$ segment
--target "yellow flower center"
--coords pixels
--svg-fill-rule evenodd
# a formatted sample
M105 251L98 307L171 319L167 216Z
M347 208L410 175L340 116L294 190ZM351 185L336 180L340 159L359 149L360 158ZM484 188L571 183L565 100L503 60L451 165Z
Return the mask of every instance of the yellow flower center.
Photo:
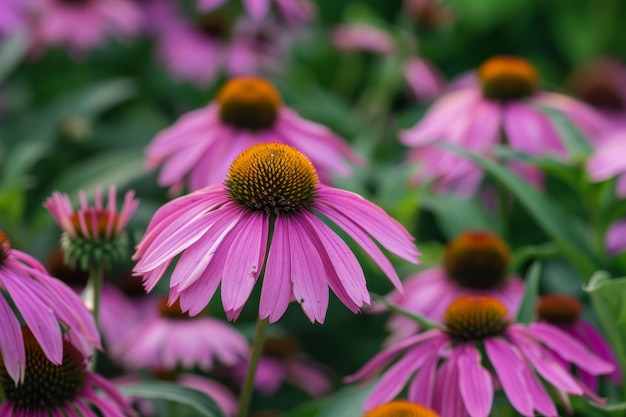
M494 298L485 296L462 296L453 302L447 309L445 313L444 320L446 327L446 331L452 338L463 341L480 340L485 338L502 334L506 329L509 323L506 317L507 313L507 309L501 302Z
M8 258L10 249L11 249L11 245L9 240L6 236L2 230L0 230L0 265Z
M538 81L538 75L536 70L532 64L526 60L522 58L511 56L495 56L482 63L478 70L478 76L483 92L484 97L489 99L504 100L519 99L532 95L536 89Z
M450 242L445 249L443 263L446 272L450 278L466 288L481 290L496 288L506 282L508 266L511 258L511 252L505 242L493 233L484 231L469 231L460 235Z
M23 332L26 355L26 368L24 381L17 386L8 374L0 356L0 385L4 393L6 400L13 404L15 408L21 410L27 415L60 406L74 399L84 384L86 373L86 367L84 359L80 352L70 343L65 341L63 345L63 360L61 365L55 365L49 361L29 329L24 328Z
M364 417L439 417L439 414L429 409L417 404L402 400L395 400L377 407L371 410L364 415Z
M240 77L229 80L218 93L217 98L220 108L220 118L225 123L241 129L258 130L269 128L273 126L277 118L282 101L280 94L272 84L266 80L258 77Z
M579 318L582 310L582 305L579 300L569 296L560 294L549 294L540 297L537 304L537 312L539 319L555 324L571 324Z
M111 215L109 211L105 209L99 209L91 207L93 208L82 209L80 210L84 215L85 224L90 232L94 231L93 225L95 224L98 235L98 238L103 239L106 237L106 232L109 220ZM82 229L79 218L79 212L77 211L70 216L70 220L74 228L77 232L79 236L84 237L82 233ZM114 231L119 221L119 216L115 214L112 230ZM92 240L93 236L91 236Z
M250 147L239 155L233 162L229 170L226 182L227 189L232 200L253 210L262 210L269 214L287 213L296 211L310 206L316 196L316 186L319 181L317 174L310 160L293 147L278 143L264 143Z

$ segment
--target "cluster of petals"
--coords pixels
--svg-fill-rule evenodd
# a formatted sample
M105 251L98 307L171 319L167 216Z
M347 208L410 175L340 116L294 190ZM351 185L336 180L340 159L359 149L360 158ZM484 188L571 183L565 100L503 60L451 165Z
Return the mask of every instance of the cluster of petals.
M273 235L265 264L270 215L263 211L255 211L232 201L224 184L213 185L168 202L155 213L133 257L137 262L133 273L143 276L146 289L152 291L175 257L180 256L170 278L170 301L180 299L181 309L195 316L208 304L220 284L223 307L229 319L234 320L240 313L264 266L265 272L261 291L259 315L274 323L284 314L293 296L311 321L323 323L329 301L328 286L351 311L357 312L360 307L371 302L363 271L357 259L345 242L315 214L325 216L352 237L377 264L397 288L401 289L401 283L392 265L370 236L391 252L410 262L417 263L418 252L409 233L379 207L355 194L318 183L311 210L303 209L295 213L275 215Z
M27 19L27 13L32 6L33 0L5 0L0 3L0 37L5 36L9 36L24 26Z
M518 276L509 276L503 285L491 289L479 290L464 287L450 278L443 267L439 266L419 271L403 280L404 294L394 291L387 297L388 301L410 312L419 314L431 320L439 323L443 322L444 315L447 308L457 298L468 295L486 295L498 300L512 313L517 312L523 298L525 289L524 283ZM420 328L419 324L413 320L400 314L393 314L388 321L387 326L391 333L388 339L389 344L403 339L418 332Z
M36 50L53 45L60 45L65 46L75 53L82 53L104 44L109 36L114 36L120 39L126 39L136 35L141 30L143 22L143 16L140 9L135 2L127 0L87 0L78 2L58 0L39 0L33 10L34 16L32 20L32 41Z
M100 375L87 370L83 385L73 398L59 405L46 409L40 409L24 410L19 404L15 404L9 400L0 405L0 417L7 417L17 416L30 417L35 417L52 415L55 416L69 416L96 417L100 415L110 417L115 417L136 416L135 412L128 404L126 400L112 383Z
M613 371L613 366L597 356L568 334L556 327L545 323L532 323L528 325L511 324L501 336L491 336L482 340L486 357L473 341L464 342L453 340L445 330L437 328L408 338L381 351L356 373L344 379L348 382L369 380L396 357L401 357L380 378L369 395L363 407L367 410L391 400L408 384L408 400L433 409L444 416L455 416L486 417L490 415L495 390L500 386L512 405L522 416L531 417L537 414L552 417L558 416L555 405L541 379L565 394L580 396L585 395L598 402L603 402L585 384L570 374L567 365L572 364L592 375L606 374ZM489 361L491 371L483 366L484 361Z
M26 355L20 320L11 306L12 304L41 347L44 354L53 364L61 364L63 357L63 341L67 340L86 357L91 357L94 348L100 348L100 337L91 313L76 294L62 282L51 276L40 263L29 255L18 250L6 247L7 242L0 242L0 252L5 252L8 256L0 262L0 292L5 296L0 296L0 319L2 331L0 331L0 347L3 362L8 374L16 383L23 381L25 374Z
M230 325L218 319L206 316L200 316L192 318L178 318L172 319L155 315L146 320L120 343L116 347L112 353L125 367L132 370L147 369L153 370L182 368L189 369L196 367L205 370L210 370L217 364L228 366L233 366L238 363L249 354L249 346L245 337Z
M300 24L308 22L314 18L316 10L314 4L309 0L241 0L249 15L255 20L260 20L268 16L272 2L274 2L286 23L296 24ZM211 11L221 6L229 0L197 0L198 8L203 11Z
M350 172L348 161L357 164L364 163L340 137L323 125L303 119L295 111L284 105L279 106L277 118L272 127L256 131L235 127L220 120L220 108L218 103L214 102L205 107L190 112L182 116L171 126L160 132L147 147L147 168L152 169L161 166L158 182L163 186L172 186L174 190L180 190L185 184L192 191L224 181L230 165L237 155L251 146L259 143L274 142L283 143L297 148L310 159L323 182L329 180L333 174L347 176Z
M509 147L517 151L534 156L545 156L550 155L565 159L569 157L567 149L550 117L543 108L561 113L572 123L594 144L600 143L610 126L603 116L587 105L563 94L547 92L537 92L523 99L497 100L485 98L476 76L471 73L436 100L424 117L413 127L399 134L401 142L412 148L407 159L418 167L414 178L415 182L434 182L437 190L472 194L477 190L483 175L477 166L463 157L441 146L444 142L490 158L494 157L494 149L505 137ZM527 164L515 161L509 163L510 168L531 183L541 185L542 177L540 170Z
M108 191L108 200L105 208L103 197L103 192L101 188L96 189L95 193L94 204L90 205L86 194L83 190L79 191L80 207L75 210L67 194L56 191L46 201L44 205L51 213L63 231L73 238L82 237L97 241L103 238L109 240L119 235L125 228L140 202L134 198L134 191L128 191L125 195L123 204L119 214L116 204L117 187L111 186ZM106 222L104 231L98 221L100 218L99 213L106 213ZM77 216L78 228L72 221L73 216Z

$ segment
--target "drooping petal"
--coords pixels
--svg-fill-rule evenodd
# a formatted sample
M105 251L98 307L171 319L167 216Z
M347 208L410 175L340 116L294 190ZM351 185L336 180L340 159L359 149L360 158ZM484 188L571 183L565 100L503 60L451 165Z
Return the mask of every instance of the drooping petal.
M407 396L408 400L425 406L433 409L436 384L437 367L439 359L439 354L429 356L425 361L421 369L414 378L409 387ZM441 351L441 349L446 347L447 340L443 339L440 339L431 341L431 349L435 352Z
M542 155L551 154L566 157L567 151L547 116L523 102L512 102L506 105L504 115L504 123L507 137L511 147L522 152L532 155Z
M26 357L21 327L11 308L3 296L0 293L0 314L3 318L3 324L0 328L0 351L2 354L2 361L7 373L16 384L23 381L25 374Z
M284 220L282 215L278 215L274 224L274 231L270 247L266 266L265 275L262 286L259 309L259 315L261 319L269 318L270 323L277 321L285 312L289 304L292 293L291 274L291 267L290 263L291 259L291 251L288 225Z
M463 348L458 359L459 385L460 393L466 408L471 417L485 417L489 416L492 406L493 398L493 385L490 373L481 365L481 356L474 346L467 344Z

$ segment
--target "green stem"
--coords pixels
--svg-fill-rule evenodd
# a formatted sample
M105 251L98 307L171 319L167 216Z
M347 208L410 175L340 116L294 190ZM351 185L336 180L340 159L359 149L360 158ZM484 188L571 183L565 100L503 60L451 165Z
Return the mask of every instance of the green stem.
M99 327L98 319L99 315L100 304L103 282L103 270L101 266L91 266L89 270L89 278L84 291L87 305L91 309L96 325ZM97 349L94 353L93 359L90 365L91 369L95 371L97 364L98 353Z
M265 331L269 323L269 319L261 319L260 316L257 320L255 333L249 362L246 375L240 395L238 417L248 417L248 413L254 387L254 379L258 363L263 349L264 341Z
M421 326L424 331L442 327L437 323L429 320L421 315L407 310L390 302L384 297L376 294L371 294L374 300L381 302L390 310L413 320L417 322Z

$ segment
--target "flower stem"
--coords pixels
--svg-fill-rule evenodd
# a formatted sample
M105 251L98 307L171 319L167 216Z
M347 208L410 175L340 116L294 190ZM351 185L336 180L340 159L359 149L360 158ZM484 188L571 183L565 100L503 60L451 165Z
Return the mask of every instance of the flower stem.
M92 266L89 270L89 278L84 291L84 297L87 307L91 309L94 320L99 329L98 321L103 281L103 270L101 266ZM90 366L91 370L96 370L98 354L97 349L94 353Z
M238 417L248 417L249 408L254 386L254 379L258 363L263 349L264 341L265 331L269 323L269 319L261 319L260 316L257 320L255 333L253 343L246 375L240 395Z

